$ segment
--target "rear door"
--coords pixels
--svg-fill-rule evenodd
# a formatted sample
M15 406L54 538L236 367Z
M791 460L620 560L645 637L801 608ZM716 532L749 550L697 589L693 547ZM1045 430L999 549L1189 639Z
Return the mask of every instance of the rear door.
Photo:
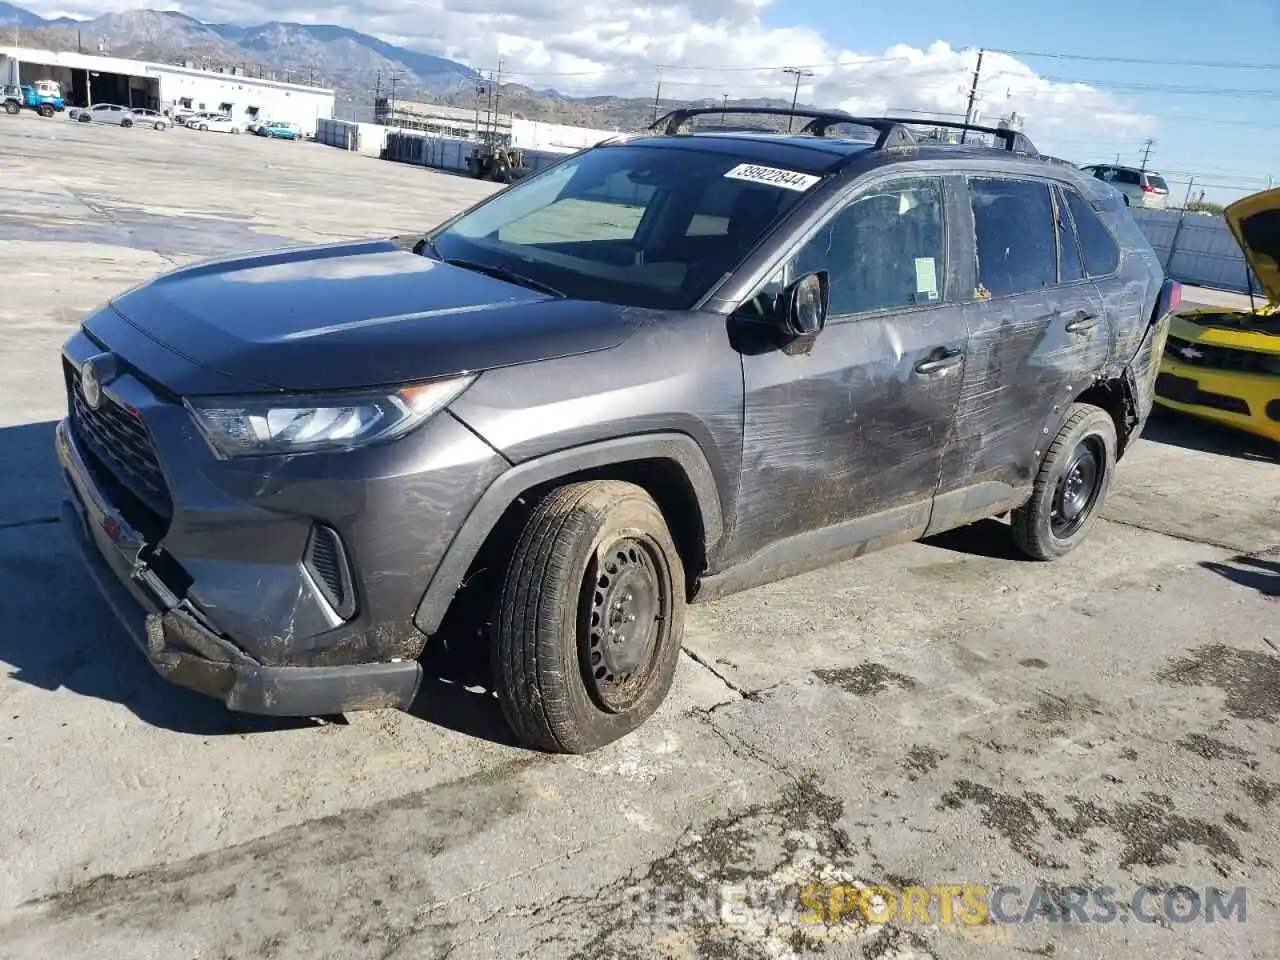
M1105 364L1111 344L1101 292L1086 275L1072 221L1056 185L1041 179L978 175L969 178L969 209L975 245L973 294L967 310L969 347L956 423L956 439L944 466L939 495L969 490L968 498L951 498L980 514L984 507L1004 502L1031 485L1043 452L1071 400L1089 386L1094 372Z

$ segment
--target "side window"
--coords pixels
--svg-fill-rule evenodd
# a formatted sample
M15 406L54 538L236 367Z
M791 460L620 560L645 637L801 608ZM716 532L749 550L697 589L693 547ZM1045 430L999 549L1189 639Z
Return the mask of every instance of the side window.
M1059 281L1064 283L1082 279L1084 272L1070 214L1067 209L1060 190L1055 189L1054 194L1055 217L1057 225Z
M1064 189L1070 211L1075 224L1084 256L1086 272L1090 276L1111 274L1119 265L1120 252L1115 240L1096 214L1074 190Z
M941 181L935 177L893 181L866 189L830 220L796 253L792 277L824 268L830 274L830 315L839 316L932 303L941 298L946 271L946 248Z
M977 247L978 297L1006 295L1039 289L1056 284L1058 271L1054 213L1048 184L1024 180L1000 179L972 179L970 183Z

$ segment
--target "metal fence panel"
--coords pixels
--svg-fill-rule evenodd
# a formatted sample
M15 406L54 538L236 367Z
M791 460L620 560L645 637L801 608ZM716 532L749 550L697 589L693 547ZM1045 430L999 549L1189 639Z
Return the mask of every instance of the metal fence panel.
M1133 209L1131 213L1155 250L1170 277L1182 283L1248 293L1250 278L1247 264L1231 230L1222 217L1163 210Z

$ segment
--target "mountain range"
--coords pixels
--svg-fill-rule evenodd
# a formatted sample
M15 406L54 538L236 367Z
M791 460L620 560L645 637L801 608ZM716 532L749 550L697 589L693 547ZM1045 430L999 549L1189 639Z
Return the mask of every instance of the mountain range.
M395 95L401 99L420 99L469 109L477 105L477 87L484 79L476 69L456 61L394 45L367 34L339 26L275 22L251 26L203 22L177 11L137 10L106 14L91 20L47 19L10 3L0 0L0 43L57 50L72 50L162 62L190 62L199 67L245 66L247 73L332 87L337 93L336 116L370 120L375 90L387 94L392 77L396 78ZM541 90L505 82L498 93L502 112L522 118L607 129L638 129L652 119L655 101L646 97L570 97L553 90ZM740 105L788 106L781 100L739 100ZM691 101L661 101L662 111Z

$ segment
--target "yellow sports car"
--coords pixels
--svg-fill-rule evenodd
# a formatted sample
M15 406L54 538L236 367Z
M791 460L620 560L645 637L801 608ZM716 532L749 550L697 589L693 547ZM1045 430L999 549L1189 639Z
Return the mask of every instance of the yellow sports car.
M1203 308L1180 311L1172 320L1156 387L1156 402L1167 407L1280 441L1280 187L1246 197L1227 207L1223 213L1268 301L1251 311L1234 311L1222 308Z

